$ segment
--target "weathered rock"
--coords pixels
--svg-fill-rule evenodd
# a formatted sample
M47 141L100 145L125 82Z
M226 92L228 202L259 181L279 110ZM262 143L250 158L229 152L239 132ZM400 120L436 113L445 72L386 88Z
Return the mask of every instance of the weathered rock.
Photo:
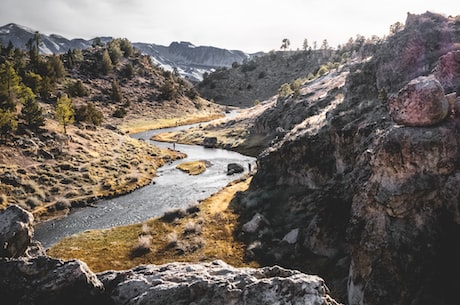
M380 304L381 300L394 304L404 304L412 302L416 295L421 303L430 299L433 292L426 289L441 280L440 273L449 278L450 271L446 268L458 269L448 253L444 253L451 242L446 241L446 236L453 238L459 233L455 223L455 215L448 216L450 208L454 211L458 209L459 193L452 189L460 187L459 174L456 170L459 149L456 137L456 132L447 125L432 128L393 127L376 139L374 154L370 157L371 174L366 183L358 187L353 199L351 227L349 238L351 242L351 262L349 279L348 298L350 304ZM459 247L455 246L450 251L458 255ZM458 286L459 282L454 280L450 285ZM399 296L393 295L394 291L399 291Z
M75 260L65 262L57 259L50 258L46 256L41 256L34 258L0 259L0 292L2 304L28 305L41 304L53 305L62 304L107 304L107 302L103 302L103 285L83 262Z
M293 244L297 243L299 233L299 229L297 228L296 228L292 230L285 235L282 240L288 243L289 244Z
M438 124L445 119L448 113L449 107L448 103L445 97L444 90L439 81L432 76L426 77L422 76L413 80L406 86L399 91L396 97L391 99L389 106L390 114L394 121L399 124L409 126L429 126Z
M229 163L227 166L227 175L231 175L239 173L244 172L244 168L241 164L235 163Z
M217 145L217 137L205 137L203 141L203 146L207 148L215 148Z
M258 269L248 268L234 268L221 261L215 261L211 263L194 264L178 263L157 266L153 265L141 266L131 270L118 272L111 271L97 275L108 290L114 303L127 305L132 304L174 304L179 305L184 304L209 305L213 304L257 305L261 304L324 305L338 304L328 295L328 289L322 279L316 276L302 274L298 271L288 270L277 266Z
M33 229L33 215L16 205L12 205L0 212L0 257L7 258L24 256L25 252L32 240L34 230Z
M435 73L436 78L440 81L444 88L446 92L453 92L459 90L460 82L460 50L455 50L457 51L452 51L440 57L439 62L436 68Z
M262 214L256 213L252 218L251 220L246 223L242 226L242 231L246 232L247 233L254 233L260 230L262 226L266 225L269 223L268 222Z

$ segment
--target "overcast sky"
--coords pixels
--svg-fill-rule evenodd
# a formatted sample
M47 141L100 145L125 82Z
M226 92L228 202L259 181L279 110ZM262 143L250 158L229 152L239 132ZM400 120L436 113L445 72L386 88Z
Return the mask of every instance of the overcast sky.
M173 41L189 41L196 45L208 45L230 49L236 49L248 52L278 50L284 37L290 40L292 49L301 48L305 37L311 46L316 40L319 46L325 38L333 48L358 34L370 37L375 34L381 37L388 34L390 25L398 21L404 23L408 12L420 14L428 10L446 15L460 15L460 0L388 0L384 1L332 0L233 0L229 1L207 0L1 0L0 13L0 26L13 22L39 31L45 34L59 34L67 38L93 38L99 36L109 36L127 38L133 42L144 42L168 45Z

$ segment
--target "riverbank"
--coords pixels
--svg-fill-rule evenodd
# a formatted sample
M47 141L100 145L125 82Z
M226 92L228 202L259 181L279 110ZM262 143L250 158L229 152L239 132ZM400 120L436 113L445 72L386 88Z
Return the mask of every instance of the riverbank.
M164 216L133 225L123 226L102 230L91 230L63 239L48 250L48 255L64 259L78 258L86 262L91 269L96 272L113 269L118 270L128 269L141 264L161 264L171 262L192 262L209 261L220 259L234 266L256 266L255 262L245 262L244 257L244 244L236 240L234 236L234 231L237 224L239 215L234 212L230 205L236 194L247 189L252 178L247 176L231 183L210 197L202 201L196 206L181 210L176 210L169 212Z
M150 184L156 176L156 170L167 162L186 157L182 153L168 149L160 148L102 127L87 129L82 129L75 126L69 126L67 138L62 134L58 125L54 121L48 120L46 128L47 132L23 138L9 145L3 146L0 152L0 206L5 207L10 204L16 204L33 213L37 222L67 215L72 207L86 205L102 198L109 198L128 193L143 186Z

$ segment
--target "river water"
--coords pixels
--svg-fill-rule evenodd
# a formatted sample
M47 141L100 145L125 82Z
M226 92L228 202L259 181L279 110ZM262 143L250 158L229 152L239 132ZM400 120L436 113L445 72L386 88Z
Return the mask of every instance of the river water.
M53 245L63 238L75 234L91 229L102 229L141 222L151 218L160 216L169 210L177 208L185 208L199 201L208 197L243 174L227 176L226 172L228 163L238 163L248 168L248 163L255 163L255 158L242 155L235 152L219 149L211 149L200 146L176 144L175 149L187 154L187 158L169 163L157 170L157 176L153 183L128 194L108 200L102 200L96 203L95 207L74 208L68 216L63 218L49 221L39 224L35 228L35 238L41 242L47 248ZM212 165L201 175L191 176L175 168L182 161L208 160ZM149 131L131 135L135 138L150 139L153 134L186 129L192 125L157 130ZM153 141L149 141L158 146L172 148L172 144Z

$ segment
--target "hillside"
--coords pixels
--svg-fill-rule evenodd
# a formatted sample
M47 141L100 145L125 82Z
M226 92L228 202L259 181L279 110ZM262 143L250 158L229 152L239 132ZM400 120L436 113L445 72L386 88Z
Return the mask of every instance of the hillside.
M80 51L76 50L62 55L39 55L33 47L27 52L2 46L0 52L0 75L3 84L0 88L0 126L2 133L0 144L0 203L2 207L12 204L17 204L34 213L38 220L68 213L71 206L89 204L98 198L115 196L131 191L152 181L158 167L169 160L184 157L180 153L160 149L129 137L126 133L212 119L223 115L221 108L201 98L189 83L175 75L154 66L148 56L142 55L125 40L113 40L108 44ZM63 121L58 119L57 105L65 96L70 99L75 125L69 119L64 130Z
M336 50L326 45L317 50L309 49L302 51L275 51L255 57L240 64L235 63L231 68L222 68L210 74L205 74L202 82L196 86L201 95L220 104L241 107L250 107L277 94L281 86L286 83L305 82L335 69L352 58L364 58L371 55L382 41L378 38L366 39L359 35L355 40L351 39L348 43Z
M209 46L195 46L188 42L173 42L168 46L164 46L147 42L136 42L132 45L143 53L142 54L150 56L154 62L166 70L171 72L175 69L183 77L192 81L197 82L201 81L204 73L210 73L215 70L222 67L230 67L234 63L241 63L245 60L250 58L254 55L237 50L230 50ZM6 46L11 42L13 46L24 50L28 49L27 44L30 39L34 39L35 34L39 33L41 37L42 43L39 47L40 54L62 54L74 49L78 49L82 50L90 48L99 43L107 43L114 39L113 37L98 37L88 40L79 38L69 39L57 34L46 35L38 32L41 29L32 29L13 23L11 23L0 27L0 41Z
M369 57L357 58L318 78L303 83L296 94L278 95L244 112L238 117L193 129L188 134L161 135L165 139L198 143L208 136L217 136L217 145L258 155L258 168L248 190L239 196L231 205L240 213L238 235L248 246L246 254L248 260L255 260L264 265L276 264L323 276L336 299L349 304L456 304L460 284L456 276L460 269L457 258L460 254L457 241L460 236L459 207L459 161L460 49L460 17L446 17L428 12L421 15L408 14L405 26L388 37Z

